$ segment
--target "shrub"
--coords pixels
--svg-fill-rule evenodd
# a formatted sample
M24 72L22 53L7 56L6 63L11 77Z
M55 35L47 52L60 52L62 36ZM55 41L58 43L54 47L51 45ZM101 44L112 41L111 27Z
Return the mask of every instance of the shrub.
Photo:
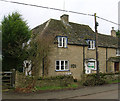
M82 85L87 86L91 86L102 85L106 83L105 79L105 75L101 73L98 74L100 75L95 74L91 74L85 75L87 74L83 75L82 80Z

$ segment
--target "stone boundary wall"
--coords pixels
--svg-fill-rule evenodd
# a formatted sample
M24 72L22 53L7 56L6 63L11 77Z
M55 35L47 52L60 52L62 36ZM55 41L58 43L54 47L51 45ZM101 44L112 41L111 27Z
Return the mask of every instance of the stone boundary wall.
M62 86L60 87L64 86L68 86L72 84L73 82L74 84L74 80L72 76L63 76L49 77L43 77L45 78L41 77L34 77L26 76L22 73L19 73L17 70L16 74L15 87L16 88L20 88L33 87L37 86L38 87L42 87L46 86L44 87L49 86Z

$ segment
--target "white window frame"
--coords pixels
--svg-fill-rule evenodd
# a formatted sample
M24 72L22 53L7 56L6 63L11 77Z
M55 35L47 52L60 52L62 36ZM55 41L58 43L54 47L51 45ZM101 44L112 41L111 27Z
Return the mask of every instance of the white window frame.
M116 56L120 56L120 49L116 49Z
M55 62L55 70L58 71L69 71L69 61L68 60L56 60ZM61 69L61 61L64 61L64 69ZM59 61L59 70L56 69L57 64L56 63L58 61ZM66 70L65 66L66 67L65 63L67 61L67 65L68 63L67 68Z
M88 46L89 44L88 49L95 49L95 41L93 40L87 40ZM89 46L90 46L90 47L89 48Z
M58 36L58 47L62 47L67 48L67 37Z

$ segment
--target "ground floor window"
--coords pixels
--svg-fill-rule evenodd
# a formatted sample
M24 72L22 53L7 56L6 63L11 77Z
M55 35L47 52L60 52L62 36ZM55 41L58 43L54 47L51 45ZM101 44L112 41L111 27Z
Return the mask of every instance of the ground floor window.
M56 60L55 65L55 70L58 71L65 71L69 70L69 61L65 60Z

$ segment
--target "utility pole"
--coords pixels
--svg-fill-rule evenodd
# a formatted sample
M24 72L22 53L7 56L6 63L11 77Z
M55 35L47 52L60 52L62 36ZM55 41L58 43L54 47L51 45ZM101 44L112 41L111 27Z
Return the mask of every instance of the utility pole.
M96 50L96 61L97 65L96 63L97 69L97 74L99 74L99 67L98 54L98 33L97 29L98 23L96 20L96 13L94 14L95 22L95 35L96 33L95 38Z

